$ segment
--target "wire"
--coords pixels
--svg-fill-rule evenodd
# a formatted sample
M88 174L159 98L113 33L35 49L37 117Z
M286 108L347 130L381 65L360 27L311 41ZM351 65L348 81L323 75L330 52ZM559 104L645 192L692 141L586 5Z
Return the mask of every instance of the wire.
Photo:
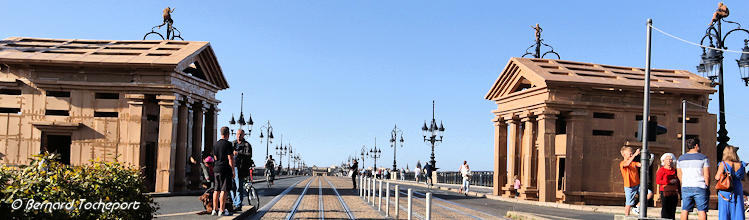
M738 51L718 48L706 46L693 42L689 41L666 32L660 29L653 26L654 25L649 25L650 27L663 34L667 36L686 43L696 46L709 49L718 50L728 52L747 54L749 54L749 52Z

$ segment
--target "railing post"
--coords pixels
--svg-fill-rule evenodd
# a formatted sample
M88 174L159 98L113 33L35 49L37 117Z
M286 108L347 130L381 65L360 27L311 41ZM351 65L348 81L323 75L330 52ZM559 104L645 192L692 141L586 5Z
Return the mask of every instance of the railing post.
M382 191L383 181L381 180L379 180L378 195L378 211L381 211L382 199Z
M395 215L395 219L398 219L399 215L399 193L400 193L399 189L399 185L395 185L395 191L394 189L395 195L395 203L394 207Z
M425 216L426 220L431 220L431 207L432 193L427 191L425 200L426 206Z
M412 219L412 194L413 196L412 190L410 187L407 191L407 199L408 203L407 208L407 219L410 220Z
M358 180L359 184L358 186L359 186L358 190L360 198L362 195L362 188L361 184L363 183L361 180L362 176L358 176Z
M386 200L385 198L386 202L386 206L385 204L386 212L385 210L386 217L389 217L389 206L390 190L390 185L388 181L386 184Z
M376 178L372 178L371 187L371 204L374 205L375 205L375 201L376 185Z
M371 186L369 179L370 179L368 176L365 180L365 195L364 197L367 202L369 202L370 184Z

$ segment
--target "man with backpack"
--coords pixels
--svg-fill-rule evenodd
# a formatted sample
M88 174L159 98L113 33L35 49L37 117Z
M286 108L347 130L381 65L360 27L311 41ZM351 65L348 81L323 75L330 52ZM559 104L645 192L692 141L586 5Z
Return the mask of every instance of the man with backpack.
M233 204L236 210L241 210L243 198L248 196L248 193L244 187L243 187L248 180L251 170L254 165L252 158L252 149L251 145L244 138L245 134L243 130L239 129L237 132L237 138L234 142L234 153L237 166L238 181L235 181L233 201Z

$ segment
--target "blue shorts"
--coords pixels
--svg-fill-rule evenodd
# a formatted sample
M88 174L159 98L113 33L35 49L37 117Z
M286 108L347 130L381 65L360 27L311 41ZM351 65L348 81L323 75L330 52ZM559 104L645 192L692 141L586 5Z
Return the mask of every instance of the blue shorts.
M686 211L690 211L696 206L698 211L707 211L708 207L708 193L707 189L703 188L695 187L682 187L682 191L681 195L682 201L682 209Z
M641 185L635 185L637 186L628 187L624 187L625 197L626 202L625 205L632 206L637 205L638 201L637 198L636 198L639 192L639 186ZM649 188L648 190L648 194L651 194L652 192Z

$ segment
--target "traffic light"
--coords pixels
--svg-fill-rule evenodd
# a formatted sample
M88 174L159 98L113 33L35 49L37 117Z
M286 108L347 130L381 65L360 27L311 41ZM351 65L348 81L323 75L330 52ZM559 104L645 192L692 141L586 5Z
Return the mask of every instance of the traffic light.
M655 116L650 116L650 120L648 122L648 141L652 141L650 142L656 141L656 136L659 135L667 133L667 128L663 126L657 124L657 117ZM637 128L638 130L636 134L636 137L638 141L642 141L642 125L643 121L642 120L638 120Z

